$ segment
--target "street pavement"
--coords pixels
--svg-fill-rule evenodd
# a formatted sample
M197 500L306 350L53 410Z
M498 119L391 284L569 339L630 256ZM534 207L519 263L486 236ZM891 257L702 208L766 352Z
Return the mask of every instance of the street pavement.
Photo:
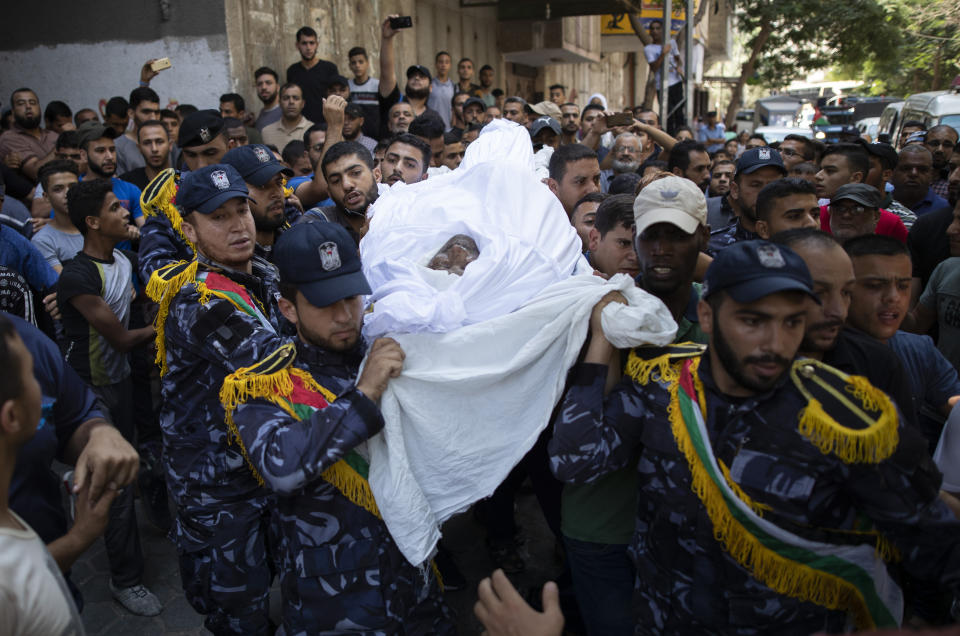
M109 569L103 541L99 540L79 559L72 570L72 578L83 593L85 604L81 615L88 635L152 636L162 634L185 636L209 634L202 626L202 617L191 608L182 594L175 546L147 520L138 500L137 509L145 561L144 584L158 596L165 609L157 617L139 617L131 615L112 599L108 587ZM445 598L456 614L459 634L472 636L483 631L473 614L477 584L494 569L485 545L485 532L469 512L450 520L444 527L444 544L452 554L467 580L467 584L462 590L445 593ZM555 541L541 514L535 498L528 489L522 488L517 498L517 519L525 539L523 550L528 565L525 571L511 578L521 592L539 600L542 584L558 576L562 568L557 556ZM275 620L279 620L280 604L279 588L275 584L271 599L271 613Z

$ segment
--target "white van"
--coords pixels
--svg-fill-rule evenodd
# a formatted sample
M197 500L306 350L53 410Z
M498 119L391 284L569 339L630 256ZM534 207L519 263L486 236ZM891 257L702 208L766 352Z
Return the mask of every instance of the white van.
M895 129L897 134L891 138L895 141L898 139L903 122L910 120L922 121L928 129L937 125L949 125L960 131L960 91L956 90L920 93L910 96L905 102Z

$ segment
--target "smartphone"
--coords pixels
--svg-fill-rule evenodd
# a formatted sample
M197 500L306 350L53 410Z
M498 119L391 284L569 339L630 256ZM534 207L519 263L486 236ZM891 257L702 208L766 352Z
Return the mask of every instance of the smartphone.
M629 126L634 123L634 119L632 113L615 113L617 114L610 115L606 117L606 123L608 127L614 127Z
M411 28L413 25L412 16L401 16L394 18L390 18L390 24L391 28L395 30L407 28Z
M172 65L169 58L165 57L156 60L152 62L150 66L152 71L157 72L170 68Z

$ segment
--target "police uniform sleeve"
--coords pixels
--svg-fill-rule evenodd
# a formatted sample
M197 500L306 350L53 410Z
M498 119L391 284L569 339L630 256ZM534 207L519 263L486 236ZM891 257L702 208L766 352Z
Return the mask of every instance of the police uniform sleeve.
M940 582L951 587L955 592L960 591L960 523L939 497L941 475L928 454L926 441L910 426L901 425L899 429L899 444L893 455L878 464L859 464L851 468L846 486L858 510L872 520L880 531L900 550L905 568L919 579Z
M569 387L554 425L554 433L548 445L551 467L555 476L562 481L574 483L589 483L626 465L639 442L639 435L647 413L640 400L631 378L624 378L605 400L603 395L608 367L604 365L581 363L574 368Z
M148 215L140 232L140 240L138 253L139 263L138 271L142 280L149 281L153 272L170 263L192 258L192 254L188 254L180 247L181 243L169 221L165 218L153 215Z
M275 405L263 399L258 399L239 405L232 416L247 452L250 461L270 489L282 494L290 494L319 478L325 470L344 457L346 453L381 430L384 423L378 408L372 401L354 388L341 395L327 407L313 412L309 419L297 420Z

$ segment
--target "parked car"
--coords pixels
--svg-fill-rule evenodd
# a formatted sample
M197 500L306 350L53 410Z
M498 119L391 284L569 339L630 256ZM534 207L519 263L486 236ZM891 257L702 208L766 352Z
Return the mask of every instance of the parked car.
M777 143L782 141L789 135L794 134L801 135L808 138L813 138L813 131L809 128L786 126L761 126L754 129L754 134L761 134L768 144Z
M904 101L898 101L887 105L881 114L877 129L877 133L875 141L879 141L887 143L895 143L894 132L899 129L900 115L905 103Z
M901 114L891 138L896 143L899 139L899 134L904 122L911 120L922 121L927 129L937 125L949 125L960 131L960 89L955 89L948 91L940 91L921 93L910 96L905 102Z

